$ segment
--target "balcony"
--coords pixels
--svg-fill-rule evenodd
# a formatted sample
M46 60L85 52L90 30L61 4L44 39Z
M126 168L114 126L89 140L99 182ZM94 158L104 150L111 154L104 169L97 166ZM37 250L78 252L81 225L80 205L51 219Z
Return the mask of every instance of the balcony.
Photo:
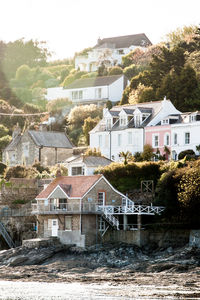
M160 206L144 205L135 205L117 206L113 206L109 205L105 206L98 206L100 205L90 203L74 204L62 203L64 204L61 204L57 207L51 204L46 206L42 205L34 204L32 204L32 214L78 214L82 213L85 214L95 214L118 215L152 215L159 214L164 211L165 208Z

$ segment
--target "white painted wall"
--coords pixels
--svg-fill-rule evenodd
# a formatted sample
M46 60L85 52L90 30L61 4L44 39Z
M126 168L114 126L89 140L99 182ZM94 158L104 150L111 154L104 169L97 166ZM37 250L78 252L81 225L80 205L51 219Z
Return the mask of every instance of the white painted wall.
M177 110L173 104L172 105L171 101L167 100L163 100L162 103L162 107L160 111L148 124L147 126L153 126L157 125L160 121L166 117L171 114L181 114L181 112Z
M110 61L112 66L121 64L122 62L122 57L127 54L131 51L137 48L144 50L148 49L145 47L131 46L128 48L121 48L117 49L105 48L100 48L94 49L88 53L88 56L77 56L75 59L75 69L79 69L78 68L82 71L92 72L98 70L99 62L100 61L102 56L106 51L110 51L110 55L105 58ZM119 54L119 50L123 50L123 54Z
M127 152L125 151L129 151L133 154L136 152L142 152L144 143L143 141L144 139L144 129L142 128L129 128L129 129L114 131L111 132L107 131L95 133L90 133L90 147L93 148L97 148L101 150L102 155L108 158L113 160L118 161L120 160L119 153L122 151ZM129 132L132 136L132 141L130 144L128 141L128 134ZM102 142L100 146L99 142L99 136L101 136L101 140ZM110 149L110 133L111 135L111 152ZM121 135L121 138L119 138L119 135Z
M191 149L195 152L196 155L199 155L198 151L196 149L196 145L197 147L200 143L200 121L196 121L196 122L187 123L183 124L172 124L171 127L172 137L171 139L172 143L171 147L171 151L176 151L177 155L181 152L186 150ZM188 132L190 133L190 142L189 144L185 144L185 133ZM175 132L177 135L177 145L174 144L174 136Z
M62 88L64 87L56 87L52 88L48 88L47 90L47 94L45 95L45 99L49 100L48 101L60 98L69 98L69 91L65 89Z

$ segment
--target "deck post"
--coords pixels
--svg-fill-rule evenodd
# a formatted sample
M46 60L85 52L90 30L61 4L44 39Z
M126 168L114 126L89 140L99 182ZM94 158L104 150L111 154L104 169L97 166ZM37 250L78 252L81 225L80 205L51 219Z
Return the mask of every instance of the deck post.
M123 217L123 230L126 231L127 229L127 222L128 218L127 215L124 214Z
M137 226L138 230L141 230L141 224L142 226L141 221L141 214L137 214Z

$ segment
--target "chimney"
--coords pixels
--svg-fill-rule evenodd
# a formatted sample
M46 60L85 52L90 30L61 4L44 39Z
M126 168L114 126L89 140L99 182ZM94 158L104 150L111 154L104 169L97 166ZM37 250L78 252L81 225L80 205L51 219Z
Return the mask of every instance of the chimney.
M97 44L100 45L101 41L100 36L97 41Z

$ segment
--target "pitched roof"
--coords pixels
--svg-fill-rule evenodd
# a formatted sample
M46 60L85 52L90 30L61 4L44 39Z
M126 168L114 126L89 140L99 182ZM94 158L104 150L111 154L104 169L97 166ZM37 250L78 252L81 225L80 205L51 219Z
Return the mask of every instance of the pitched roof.
M120 75L106 76L91 78L78 79L73 82L65 87L65 89L71 89L84 88L88 87L103 86L107 86L111 84L117 80L121 77L125 75L121 74Z
M74 162L78 163L82 163L82 162L86 164L86 166L91 167L89 166L93 167L104 166L109 165L112 161L109 159L105 157L101 156L87 156L81 155L71 160L72 161L67 160L68 164L70 163L74 163Z
M101 175L92 175L90 176L60 176L54 179L36 198L37 199L47 199L57 186L60 186L66 193L69 197L78 198L82 198L87 191L103 176Z
M151 41L150 41L144 33L142 33L140 34L129 35L123 36L113 37L109 38L99 39L97 45L94 46L94 48L104 48L102 47L111 48L128 48L133 45L134 46L140 46L142 47L152 45Z
M52 148L67 148L72 149L73 147L73 145L69 139L64 132L60 132L44 131L37 131L29 130L28 133L31 137L36 145L39 146L47 147Z
M11 141L5 149L7 151L17 150L16 149L16 148L19 143L21 139L21 135L18 135L13 139Z

